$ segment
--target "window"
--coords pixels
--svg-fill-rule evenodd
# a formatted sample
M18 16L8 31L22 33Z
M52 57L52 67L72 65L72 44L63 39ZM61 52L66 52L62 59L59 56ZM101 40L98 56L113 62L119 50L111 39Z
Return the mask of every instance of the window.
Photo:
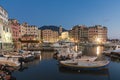
M9 28L7 28L7 32L9 32Z
M5 26L3 26L3 30L5 31Z
M0 33L0 40L2 38Z

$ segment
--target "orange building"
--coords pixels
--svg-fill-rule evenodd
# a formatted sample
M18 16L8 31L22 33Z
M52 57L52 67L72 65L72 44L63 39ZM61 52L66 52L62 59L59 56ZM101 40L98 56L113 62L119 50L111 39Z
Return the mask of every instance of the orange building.
M51 42L49 43L57 42L58 41L58 37L59 37L58 31L54 31L50 29L44 29L46 30L42 30L42 36L43 42Z

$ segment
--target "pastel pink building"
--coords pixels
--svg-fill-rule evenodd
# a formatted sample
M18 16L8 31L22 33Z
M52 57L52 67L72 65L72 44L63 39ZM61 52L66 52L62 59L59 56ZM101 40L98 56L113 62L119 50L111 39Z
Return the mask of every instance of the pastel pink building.
M12 34L13 42L18 42L21 35L21 30L19 29L21 29L20 25L16 19L9 19L9 26L10 26L12 30Z

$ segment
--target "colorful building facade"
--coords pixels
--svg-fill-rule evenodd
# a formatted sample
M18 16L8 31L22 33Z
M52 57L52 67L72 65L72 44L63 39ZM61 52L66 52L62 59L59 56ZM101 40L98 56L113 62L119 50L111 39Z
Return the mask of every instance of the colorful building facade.
M96 26L89 27L88 32L88 36L89 42L96 43L105 43L107 39L107 27L106 27L99 25L94 25Z
M21 28L19 22L15 19L9 19L9 26L10 26L12 30L12 34L13 42L15 42L19 41L21 34Z
M44 29L46 30L42 30L42 38L43 42L48 42L53 43L58 41L59 36L58 31L54 31L50 29Z
M0 5L0 49L5 49L5 50L7 49L11 49L13 45L12 39L12 35L10 26L8 24L8 14L6 10L4 10Z
M82 43L80 42L84 43L88 42L93 43L97 43L101 44L106 42L107 38L107 27L101 26L102 25L97 25L90 27L88 27L80 25L78 25L74 26L69 32L70 36L70 39L74 42L78 42Z
M69 32L70 36L70 38L72 41L73 42L82 42L86 40L87 40L88 36L88 28L86 26L82 25L78 25L74 26Z
M13 19L9 19L9 26L10 26L12 30L11 29L12 33L12 38L14 46L14 50L16 50L16 51L20 49L21 49L20 36L21 38L21 27L18 21L19 20Z
M38 27L36 26L32 26L34 25L30 26L26 23L23 23L21 26L21 40L20 38L21 44L21 49L27 49L35 47L37 45L38 47L39 43L38 45L39 41L39 37L40 33L39 34Z

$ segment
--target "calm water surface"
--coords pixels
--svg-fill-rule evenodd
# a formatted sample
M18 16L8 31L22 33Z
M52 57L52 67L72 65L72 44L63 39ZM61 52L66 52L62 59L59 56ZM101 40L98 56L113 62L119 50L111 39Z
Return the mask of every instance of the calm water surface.
M120 62L117 60L111 60L111 61L107 69L106 70L96 71L79 71L81 72L75 71L71 71L63 68L59 68L59 66L57 60L53 59L53 56L54 52L42 52L41 56L39 60L36 60L32 62L26 63L28 64L23 65L23 68L19 70L14 72L13 75L18 80L120 80ZM98 56L99 59L103 59L103 57L101 53L101 52L103 49L103 47L98 46L96 47L79 47L79 49L83 50L84 55L94 56Z

